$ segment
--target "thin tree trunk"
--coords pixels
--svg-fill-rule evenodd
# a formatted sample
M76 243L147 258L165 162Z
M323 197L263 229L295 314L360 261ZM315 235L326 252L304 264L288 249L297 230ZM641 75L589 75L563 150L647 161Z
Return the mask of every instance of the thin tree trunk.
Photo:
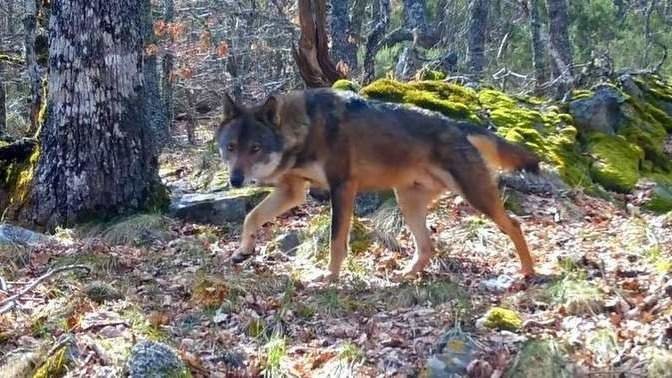
M35 0L25 0L25 12L23 20L24 28L24 38L25 60L26 68L28 73L30 89L29 101L30 127L30 134L37 131L39 122L38 117L41 106L43 101L41 79L35 48L37 20L37 9Z
M6 133L6 96L4 80L3 79L4 75L3 68L4 64L0 61L0 136L4 136Z
M142 0L142 15L144 58L143 70L148 122L150 128L153 132L154 136L155 146L159 150L167 143L169 134L164 105L162 101L159 82L160 80L158 69L156 49L147 47L156 46L157 40L153 28L153 19L151 9L151 4L149 0Z
M572 80L572 60L571 46L569 41L568 28L568 9L567 0L547 0L549 23L550 48L553 59L553 77L564 76L564 82L570 83Z
M101 218L145 209L164 198L158 177L157 159L151 141L143 73L143 3L133 0L54 0L51 4L49 43L49 66L47 116L40 133L39 157L27 189L16 188L8 216L18 218L21 223L38 225L51 229L58 225L69 225L92 217ZM32 168L25 171L28 176L33 172Z
M169 42L169 47L167 48L162 60L162 67L161 90L162 100L166 118L168 139L170 139L170 132L174 119L174 101L173 97L174 89L173 71L174 61L174 48L171 34ZM165 22L172 23L174 19L174 0L163 0L164 14Z
M540 17L539 8L539 0L529 0L529 15L530 29L532 44L532 52L533 64L535 72L536 84L538 86L548 81L547 76L545 58L545 50L543 41L541 35L542 22Z
M350 29L348 13L350 0L332 0L331 3L330 28L332 47L332 53L337 65L342 62L350 68L353 68L353 61L352 57L349 53L349 29ZM356 56L354 62L356 65Z
M378 21L367 38L365 54L363 65L364 72L363 83L368 83L374 80L375 76L375 57L380 48L380 43L383 39L389 23L390 7L390 0L378 0L376 9L377 11L374 18L378 20Z
M485 45L487 33L488 19L488 0L472 0L470 6L470 10L468 44L468 66L470 71L477 80L482 77L485 64Z

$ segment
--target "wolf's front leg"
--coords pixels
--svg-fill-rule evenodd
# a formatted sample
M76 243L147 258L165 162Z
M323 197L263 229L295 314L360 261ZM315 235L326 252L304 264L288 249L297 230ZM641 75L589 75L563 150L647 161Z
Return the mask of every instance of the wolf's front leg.
M342 265L347 253L348 244L355 197L357 189L356 184L352 181L343 181L331 186L331 204L332 208L331 223L330 253L329 272L324 278L327 281L334 281L338 280Z
M241 245L231 258L232 263L239 263L249 258L254 252L256 241L256 234L259 228L264 224L272 220L283 213L301 204L305 201L306 193L306 183L303 179L293 178L288 178L279 183L272 193L270 194L246 216L241 237Z

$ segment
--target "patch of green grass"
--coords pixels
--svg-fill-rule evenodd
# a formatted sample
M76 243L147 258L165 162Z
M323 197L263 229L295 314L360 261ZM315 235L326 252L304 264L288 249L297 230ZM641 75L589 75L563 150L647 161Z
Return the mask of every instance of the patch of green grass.
M126 320L131 327L132 330L144 336L149 340L162 342L166 342L169 338L167 333L163 330L152 325L147 319L140 308L135 305L129 305L123 309L120 314L122 319Z
M346 342L340 346L339 351L339 359L343 360L347 362L358 362L364 360L365 358L364 354L360 348L355 344L350 342Z
M603 306L603 294L596 285L586 279L584 274L578 273L566 274L559 280L553 283L545 290L545 294L552 303L564 306L568 313L573 314L582 314L599 312Z
M648 263L652 265L658 273L667 273L672 271L672 256L667 256L663 253L662 249L658 244L649 249L645 252L645 256Z
M456 311L467 313L471 310L471 304L468 294L465 289L456 283L444 281L424 281L418 284L412 283L403 283L399 287L384 289L373 295L376 302L385 304L388 309L408 308L417 305L428 305L435 306L441 304L451 302L454 306Z
M149 244L155 240L166 240L175 221L167 217L159 214L141 214L134 215L112 223L103 230L101 234L103 240L108 243L114 245L130 245L139 246Z
M118 271L120 267L119 257L107 254L90 252L86 252L69 255L56 257L51 264L52 267L58 267L75 264L81 264L91 267L94 273L106 274ZM72 273L78 275L81 273Z
M284 375L282 369L281 364L287 353L287 343L285 338L275 335L263 346L266 357L263 373L264 377L279 377Z
M556 342L551 340L529 340L523 345L505 374L505 377L512 378L569 378L574 376L564 348Z

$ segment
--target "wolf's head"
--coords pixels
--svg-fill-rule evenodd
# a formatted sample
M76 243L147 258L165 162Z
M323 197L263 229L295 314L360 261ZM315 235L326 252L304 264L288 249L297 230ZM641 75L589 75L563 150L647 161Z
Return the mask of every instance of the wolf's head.
M283 139L280 133L278 116L279 98L275 96L269 97L263 105L248 108L235 103L227 94L224 100L224 120L219 126L216 133L216 140L221 157L229 165L230 181L231 185L237 188L246 185L269 180L278 168L282 160Z

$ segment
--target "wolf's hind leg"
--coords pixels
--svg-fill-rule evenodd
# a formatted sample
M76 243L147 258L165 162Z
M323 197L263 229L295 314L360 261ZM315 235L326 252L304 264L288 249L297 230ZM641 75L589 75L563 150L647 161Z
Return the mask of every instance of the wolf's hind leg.
M285 212L301 204L305 201L306 193L306 181L296 178L288 178L280 183L277 187L248 214L245 219L241 239L241 245L237 252L231 258L233 263L239 263L247 259L253 254L256 241L256 233L261 226L266 223Z
M336 184L331 184L331 227L330 250L329 272L328 276L322 278L328 281L336 281L339 277L342 265L347 253L348 244L355 198L357 192L356 183L352 181L344 181Z
M471 163L468 166L450 170L450 172L461 190L461 193L472 206L490 218L497 224L501 231L508 235L514 244L521 264L521 271L524 276L534 276L534 263L522 232L520 226L519 222L509 216L506 211L501 200L495 183L490 173L484 164Z
M407 267L402 271L402 275L409 276L422 272L429 262L433 253L433 248L429 231L426 225L426 218L428 211L428 204L440 193L428 189L423 186L414 186L395 189L395 194L397 201L406 223L414 238L415 246L415 251L413 259Z

